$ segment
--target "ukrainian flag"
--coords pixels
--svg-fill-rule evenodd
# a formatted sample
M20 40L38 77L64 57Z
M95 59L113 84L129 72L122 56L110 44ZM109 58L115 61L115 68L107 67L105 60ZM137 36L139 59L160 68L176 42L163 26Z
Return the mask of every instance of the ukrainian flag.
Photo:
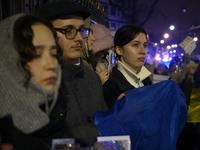
M128 94L121 99L116 101L114 105L107 112L99 111L95 113L94 122L98 127L99 133L102 136L110 136L129 135L131 142L131 150L175 150L177 141L181 131L183 128L187 119L187 107L185 98L184 94L179 87L175 82L170 80L166 80L155 84L133 89L125 92Z
M200 71L199 71L195 73L194 76L194 86L192 90L190 104L188 107L188 117L187 122L190 123L199 123L200 121Z

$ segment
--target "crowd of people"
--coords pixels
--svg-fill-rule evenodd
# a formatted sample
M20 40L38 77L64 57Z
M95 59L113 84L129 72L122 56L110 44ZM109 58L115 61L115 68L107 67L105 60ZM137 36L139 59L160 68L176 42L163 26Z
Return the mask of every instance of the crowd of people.
M153 74L167 75L176 71L176 64L172 62L168 70L162 63L158 64L154 72L149 71L144 65L147 53L147 49L148 41L147 34L141 27L133 25L125 25L118 29L114 38L106 26L99 24L92 24L90 16L90 10L86 7L72 1L52 0L38 8L36 15L22 13L11 16L0 22L0 31L1 35L0 40L1 53L0 58L0 138L1 150L51 150L52 139L70 138L74 138L77 144L83 146L94 146L99 134L98 127L94 122L94 114L99 111L108 111L118 100L127 95L127 91L152 85L153 83L150 77ZM174 139L175 145L178 140L177 150L187 148L197 148L200 141L200 130L198 122L181 124L180 130L184 127L179 139ZM195 81L193 75L198 69L197 64L188 60L181 70L177 83L185 95L186 99L184 103L189 107L193 88ZM185 141L192 136L189 131L195 130L195 142L192 144ZM188 110L183 106L183 112ZM188 119L182 114L182 118Z

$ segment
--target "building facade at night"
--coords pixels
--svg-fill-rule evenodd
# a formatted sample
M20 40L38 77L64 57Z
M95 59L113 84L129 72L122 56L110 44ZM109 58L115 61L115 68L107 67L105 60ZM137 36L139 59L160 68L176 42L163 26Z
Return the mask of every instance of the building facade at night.
M112 2L115 4L112 4L108 1L110 0L99 0L97 1L101 3L99 4L104 7L105 11L108 15L108 19L109 27L110 30L112 35L114 35L117 29L121 27L122 26L127 24L127 22L124 18L124 15L123 17L121 10L117 7L122 5L122 1L118 0L116 0ZM131 19L133 16L133 11L136 11L134 10L133 10L131 6L133 6L133 1L131 0L124 0L124 3L123 8L124 12L128 18L128 19L132 20ZM115 6L116 5L118 6Z
M138 25L142 27L149 35L149 40L159 45L161 51L170 45L176 44L178 45L184 40L186 36L190 36L194 38L200 39L200 15L199 11L200 5L200 1L193 0L189 1L185 1L179 0L175 1L171 0L165 1L158 0L158 3L151 9L154 3L154 2L147 0L123 0L111 0L115 4L110 3L110 0L73 0L76 2L87 7L91 9L91 17L94 22L103 24L109 28L113 36L118 28L124 25L129 23ZM22 12L26 12L34 14L36 9L48 1L49 0L18 0L20 1L12 0L0 0L0 21L5 18L14 14ZM200 49L199 47L200 43L198 39L196 42L197 46L198 47L194 50L194 54L200 54ZM161 45L160 40L162 40L165 33L169 33L169 38L165 39L165 43ZM183 49L179 47L180 48L176 49L179 54L184 53ZM174 25L175 29L172 31L168 30L170 25ZM148 15L152 10L152 13L147 20ZM145 24L142 23L147 19Z

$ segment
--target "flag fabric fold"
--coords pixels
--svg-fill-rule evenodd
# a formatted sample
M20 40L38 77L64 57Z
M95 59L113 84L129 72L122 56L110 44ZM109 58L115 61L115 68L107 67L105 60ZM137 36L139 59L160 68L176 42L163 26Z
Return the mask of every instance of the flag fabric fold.
M173 149L175 150L177 141L181 131L187 119L187 107L185 97L183 93L177 84L174 81L168 80L151 85L126 91L127 95L121 99L115 102L111 109L105 112L103 111L99 111L95 113L94 123L98 126L99 132L101 136L110 136L129 135L131 139L131 149L134 150L162 150L166 150Z

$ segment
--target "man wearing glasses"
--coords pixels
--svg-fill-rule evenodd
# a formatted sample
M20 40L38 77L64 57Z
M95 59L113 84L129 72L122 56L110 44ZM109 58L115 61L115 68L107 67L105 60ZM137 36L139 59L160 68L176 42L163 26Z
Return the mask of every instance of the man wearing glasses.
M76 139L80 143L88 145L94 145L97 136L99 136L97 127L93 124L93 114L100 110L107 110L107 107L103 98L103 95L101 81L97 74L84 65L81 59L81 52L84 46L84 40L89 34L90 30L85 27L83 20L90 16L90 12L88 8L72 1L62 0L53 0L48 2L38 9L38 14L44 17L50 19L57 32L58 42L59 45L63 51L63 55L61 60L62 66L62 82L60 87L58 100L62 100L62 101L67 103L66 108L64 104L60 107L66 109L66 120L69 129L71 133L71 137ZM60 114L61 117L65 117L65 115Z

